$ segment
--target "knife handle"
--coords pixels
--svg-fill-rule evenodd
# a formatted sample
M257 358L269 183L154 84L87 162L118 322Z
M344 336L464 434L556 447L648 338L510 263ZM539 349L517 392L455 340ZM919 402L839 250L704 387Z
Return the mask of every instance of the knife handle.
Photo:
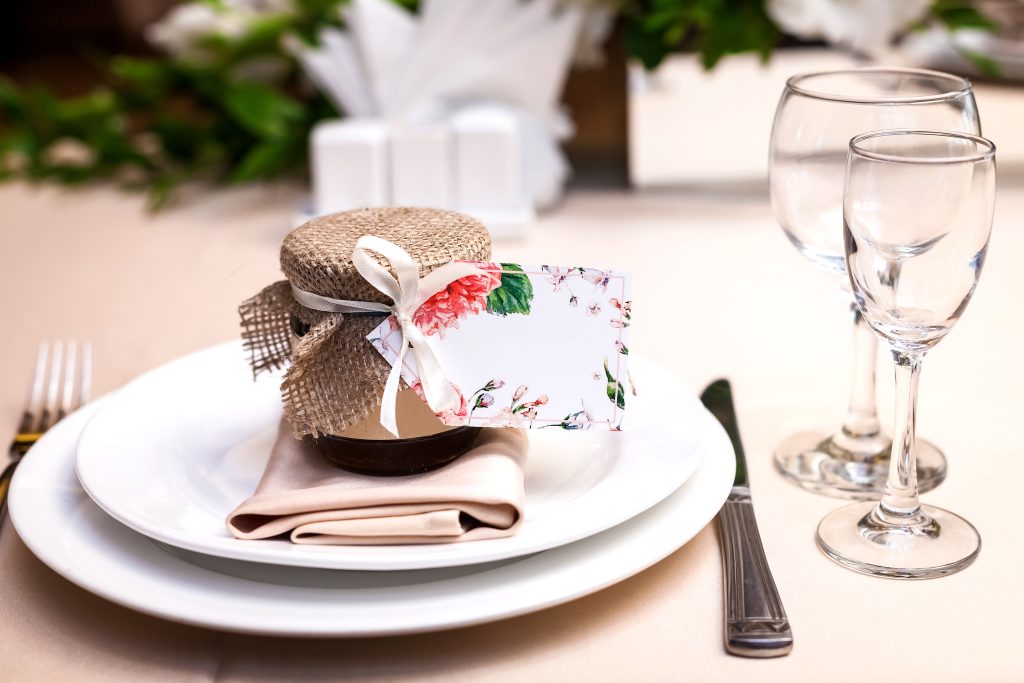
M725 647L728 652L738 656L762 658L784 656L792 650L793 638L789 623L764 553L748 489L736 486L719 514L719 532L722 548L724 588L725 625Z

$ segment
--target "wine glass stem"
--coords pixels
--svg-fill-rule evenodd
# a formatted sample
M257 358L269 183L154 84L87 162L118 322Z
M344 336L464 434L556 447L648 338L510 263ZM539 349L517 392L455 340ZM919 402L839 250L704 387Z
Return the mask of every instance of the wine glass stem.
M876 405L876 375L878 340L876 335L865 320L858 307L854 304L850 306L853 314L853 345L854 353L852 382L847 417L842 427L843 433L850 438L874 437L879 433L880 429Z
M893 441L888 479L879 508L881 515L893 522L909 522L920 512L915 456L916 420L918 385L922 356L894 351L896 386L896 406Z

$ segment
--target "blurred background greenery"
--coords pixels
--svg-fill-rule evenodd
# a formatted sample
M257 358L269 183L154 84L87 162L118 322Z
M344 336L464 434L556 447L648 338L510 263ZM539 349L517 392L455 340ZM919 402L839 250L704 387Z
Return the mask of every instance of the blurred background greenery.
M104 0L98 3L52 0L45 3L8 0L0 14L0 177L74 184L103 181L147 192L154 208L166 203L180 184L194 180L237 183L306 174L309 130L321 119L342 115L304 77L293 54L296 40L315 45L320 28L342 25L340 9L347 0L201 0L175 5L169 0ZM611 27L595 39L604 58L592 59L569 80L566 98L603 102L601 107L575 106L580 141L586 147L589 129L610 131L605 137L625 136L625 60L633 57L652 70L674 49L695 52L708 70L727 55L752 52L767 60L775 46L796 43L771 17L765 0L561 0L585 3L609 19ZM931 5L927 20L951 27L990 28L993 24L968 1L938 0ZM418 0L394 0L411 12L418 10ZM619 143L605 143L613 155L624 154ZM991 69L980 56L975 56L980 68Z

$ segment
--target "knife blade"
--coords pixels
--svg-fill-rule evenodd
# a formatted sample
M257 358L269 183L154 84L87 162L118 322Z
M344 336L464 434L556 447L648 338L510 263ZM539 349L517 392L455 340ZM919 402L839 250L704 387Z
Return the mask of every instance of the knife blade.
M722 425L732 442L736 456L736 474L733 487L717 518L723 561L724 599L724 638L726 651L737 656L764 658L788 655L794 646L792 632L776 586L768 566L752 505L745 456L739 434L730 384L727 380L719 379L709 385L701 395L701 401Z

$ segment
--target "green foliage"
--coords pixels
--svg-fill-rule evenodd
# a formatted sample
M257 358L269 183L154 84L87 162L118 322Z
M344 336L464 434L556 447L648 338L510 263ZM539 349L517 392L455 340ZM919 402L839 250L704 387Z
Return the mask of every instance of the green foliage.
M268 86L254 83L228 83L223 93L222 103L227 114L240 126L253 135L263 140L274 141L285 137L289 129L301 122L304 113L302 105L289 97Z
M0 176L73 183L102 179L117 180L127 187L148 190L153 207L166 203L181 182L198 179L245 182L304 172L307 165L308 134L317 121L338 114L327 100L302 83L297 62L283 45L289 35L313 44L321 28L340 25L339 8L346 0L295 0L291 12L255 18L241 36L210 35L196 44L200 56L143 58L113 57L107 65L107 84L82 97L59 100L43 88L22 86L0 79ZM53 152L69 144L89 152L70 163Z
M527 275L523 274L522 267L513 263L501 263L502 268L506 271L517 271L515 272L503 272L501 276L501 286L489 293L487 301L487 309L489 313L504 316L511 314L529 315L531 308L531 304L534 294L532 283Z
M648 70L656 68L670 52L684 45L698 53L704 67L710 71L725 55L752 52L766 62L782 34L766 12L766 0L627 0L622 8L627 24L627 44L629 53L640 60ZM970 28L991 31L996 27L994 22L978 11L971 0L934 0L930 15L951 30ZM998 75L998 67L982 56L966 51L961 51L986 75Z
M999 78L1002 74L1002 70L998 63L984 55L966 48L958 47L957 49L960 54L974 65L982 75L994 78Z
M729 54L755 52L766 61L780 36L780 32L765 12L765 0L632 0L623 11L627 21L627 46L630 53L639 59L648 70L657 67L671 51L683 43L690 45L700 56L701 62L706 69L712 69L721 58Z
M997 26L995 22L979 12L969 0L936 0L932 7L932 16L940 22L950 31L965 29L971 29L989 31L995 30ZM991 77L998 77L1002 74L998 64L986 56L966 48L958 47L958 52L975 66L981 74Z
M932 15L945 25L949 30L966 29L970 28L989 31L996 29L996 24L976 9L973 3L966 0L936 0L932 7Z

